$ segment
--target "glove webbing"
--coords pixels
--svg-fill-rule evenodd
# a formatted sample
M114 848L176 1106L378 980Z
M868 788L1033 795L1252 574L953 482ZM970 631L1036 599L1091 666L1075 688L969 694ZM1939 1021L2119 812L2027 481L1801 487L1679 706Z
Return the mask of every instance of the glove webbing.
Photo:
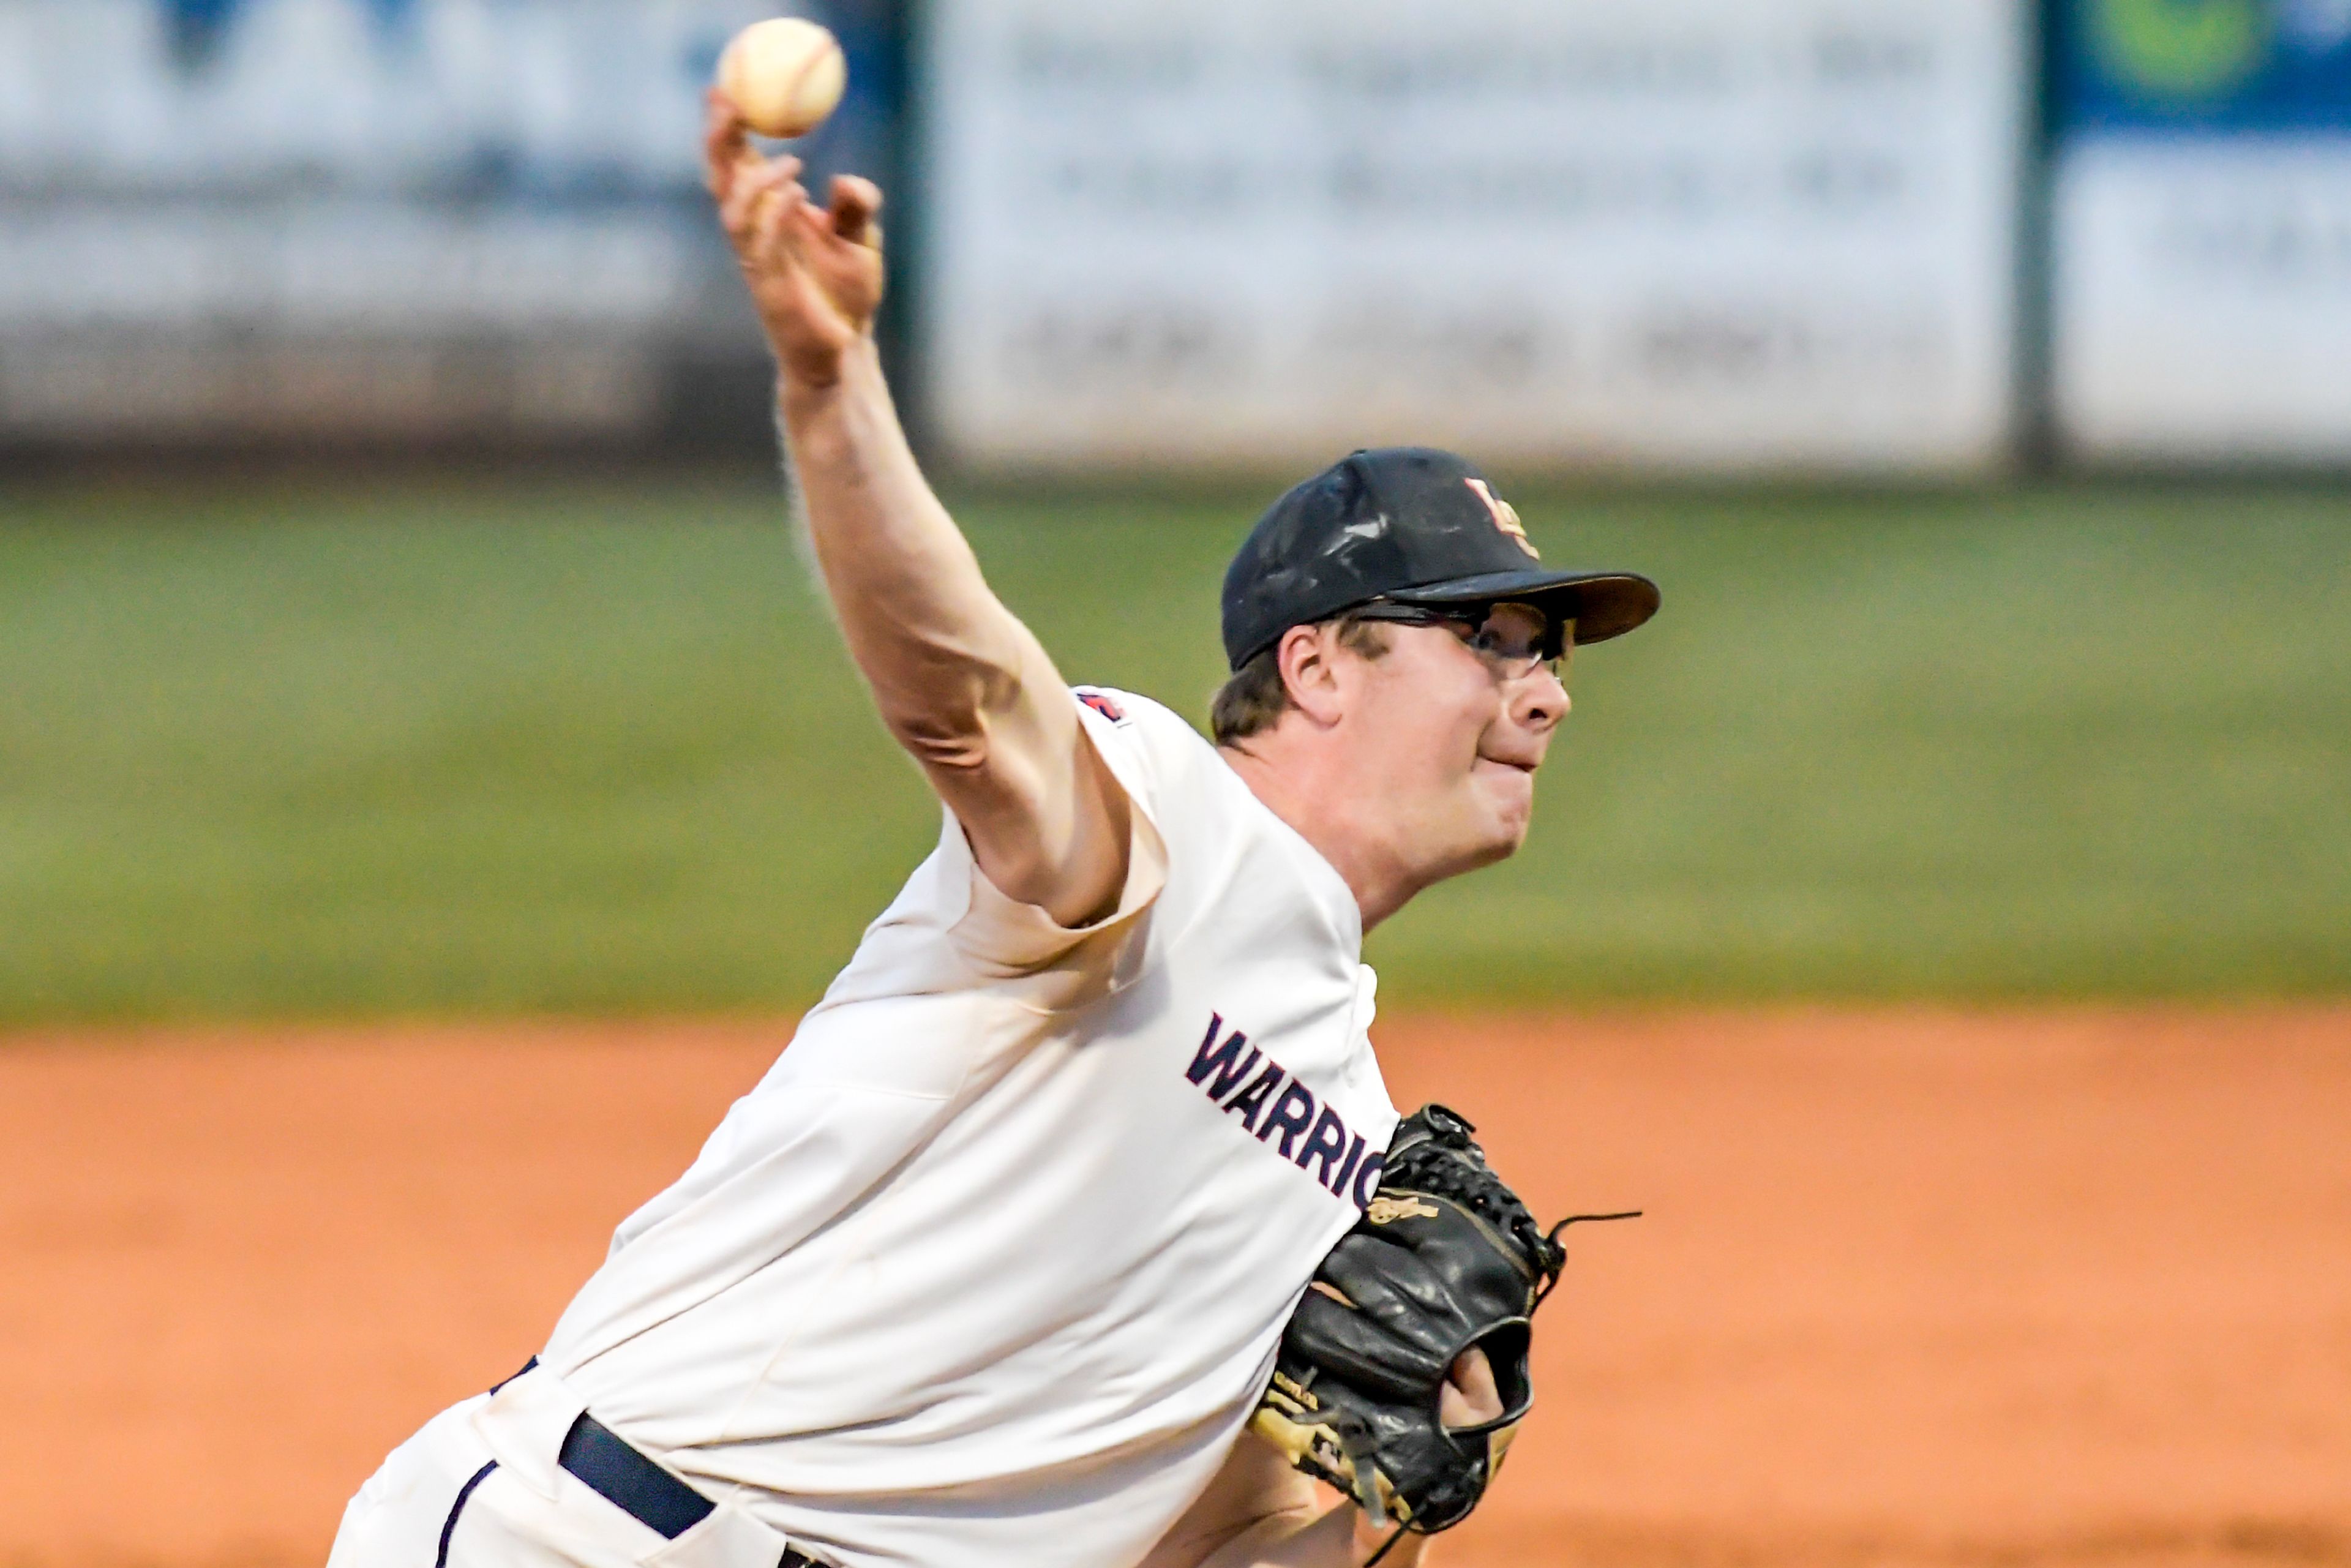
M1447 1197L1486 1221L1514 1244L1537 1270L1546 1289L1563 1269L1566 1252L1551 1233L1547 1235L1522 1202L1478 1162L1466 1136L1458 1147L1440 1135L1400 1152L1382 1171L1381 1186Z

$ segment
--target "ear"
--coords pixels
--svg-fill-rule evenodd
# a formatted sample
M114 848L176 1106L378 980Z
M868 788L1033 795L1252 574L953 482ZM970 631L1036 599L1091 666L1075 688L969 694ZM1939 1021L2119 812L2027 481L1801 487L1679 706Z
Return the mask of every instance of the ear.
M1277 658L1280 674L1292 706L1317 727L1327 727L1337 723L1343 709L1339 690L1338 672L1333 662L1333 639L1328 626L1306 625L1290 628L1277 645Z

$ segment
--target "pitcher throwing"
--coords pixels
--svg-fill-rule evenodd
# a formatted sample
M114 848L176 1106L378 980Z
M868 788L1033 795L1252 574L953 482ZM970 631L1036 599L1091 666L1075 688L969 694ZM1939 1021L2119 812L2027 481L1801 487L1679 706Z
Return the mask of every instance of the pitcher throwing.
M1466 1125L1434 1110L1398 1124L1369 1040L1374 977L1359 960L1362 935L1431 884L1509 857L1527 832L1535 774L1570 705L1561 678L1571 648L1625 632L1655 612L1657 591L1637 575L1548 569L1490 482L1458 456L1423 448L1357 452L1280 497L1243 543L1223 586L1223 639L1233 674L1213 704L1213 742L1144 696L1067 685L1039 641L1001 605L912 458L871 335L884 281L877 190L842 178L820 207L715 95L707 140L710 183L778 363L780 414L828 593L880 714L945 804L940 839L761 1082L731 1108L689 1171L632 1217L527 1368L429 1422L353 1498L330 1568L1349 1568L1395 1542L1382 1523L1437 1529L1473 1505L1524 1403L1525 1316L1558 1270L1557 1249L1478 1159ZM1340 1482L1348 1500L1325 1507L1301 1469ZM1413 1563L1427 1542L1412 1534L1388 1561Z

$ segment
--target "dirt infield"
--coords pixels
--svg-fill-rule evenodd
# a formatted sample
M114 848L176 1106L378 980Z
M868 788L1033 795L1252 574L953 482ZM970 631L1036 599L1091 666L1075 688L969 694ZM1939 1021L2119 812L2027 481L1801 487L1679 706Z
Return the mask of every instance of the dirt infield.
M1458 1568L1552 1563L1631 1564L2351 1564L2351 1010L2206 1013L1636 1015L1396 1020L1380 1037L1397 1102L1438 1095L1472 1115L1540 1211L1646 1206L1646 1220L1576 1232L1569 1287L1545 1312L1539 1411L1495 1499L1444 1556ZM538 1343L622 1216L671 1176L786 1039L780 1025L21 1039L0 1049L0 1568L286 1568L321 1562L344 1496L425 1415L515 1367Z

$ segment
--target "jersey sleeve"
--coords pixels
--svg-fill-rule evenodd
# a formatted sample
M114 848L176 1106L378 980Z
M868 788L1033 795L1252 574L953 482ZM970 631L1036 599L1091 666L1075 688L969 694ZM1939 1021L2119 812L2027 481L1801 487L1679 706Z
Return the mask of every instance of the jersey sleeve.
M1043 908L1011 898L997 888L977 863L961 827L950 811L944 826L941 852L956 860L968 889L968 904L950 928L951 939L966 959L990 975L1025 975L1057 966L1082 948L1098 953L1115 946L1165 887L1169 855L1158 816L1151 755L1134 734L1123 695L1081 687L1074 692L1082 731L1128 798L1130 827L1126 877L1114 909L1103 918L1080 927L1064 926Z

